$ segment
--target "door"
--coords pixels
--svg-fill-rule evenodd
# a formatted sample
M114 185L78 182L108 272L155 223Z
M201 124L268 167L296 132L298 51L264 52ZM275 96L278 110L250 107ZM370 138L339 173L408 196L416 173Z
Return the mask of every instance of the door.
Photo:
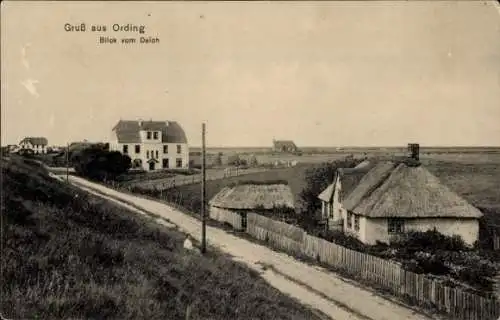
M149 163L149 169L150 171L155 170L155 163L156 162L152 161L150 162Z
M241 223L242 231L246 231L247 227L247 212L242 212L240 213L241 217Z

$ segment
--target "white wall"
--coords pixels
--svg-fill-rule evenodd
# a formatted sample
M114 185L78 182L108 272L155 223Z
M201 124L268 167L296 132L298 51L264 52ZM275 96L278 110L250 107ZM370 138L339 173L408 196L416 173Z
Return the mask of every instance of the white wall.
M342 213L341 208L342 210L342 205L340 201L340 197L341 183L340 179L337 177L335 181L335 185L334 190L332 207L334 218L334 220L338 220L342 218Z
M34 151L36 153L41 154L46 153L47 149L47 146L37 145L33 145L29 142L22 142L24 143L20 144L21 149L30 149Z
M163 169L163 159L169 159L169 169L186 169L189 165L189 153L187 144L181 144L181 154L177 153L177 144L167 143L168 144L158 143L146 143L138 144L134 143L130 144L116 143L112 148L123 153L123 146L128 145L128 156L133 160L138 159L142 159L142 166L144 170L149 170L149 165L147 161L152 158L156 159L159 162L155 165L155 169ZM179 168L176 167L176 161L179 157L182 161L182 166ZM140 152L136 154L135 149L135 145L140 145ZM168 153L164 153L164 145L168 145ZM156 157L156 152L158 152L158 157ZM148 150L149 152L149 158L148 155Z
M405 231L422 231L422 232L436 228L437 231L445 235L450 236L457 235L461 236L465 243L471 245L479 238L479 223L477 219L428 218L423 219L405 219ZM375 244L377 240L384 242L389 242L391 236L388 232L388 226L387 219L383 218L372 219L363 217L360 218L360 231L356 236L362 241L369 244Z
M109 143L110 145L110 150L118 151L123 153L123 146L128 145L128 156L133 160L138 159L142 159L142 168L147 171L149 171L149 165L147 161L152 158L151 151L158 163L155 164L155 169L159 170L163 169L163 159L168 159L169 163L169 169L185 169L189 167L189 151L188 144L165 143L161 142L162 136L160 131L158 131L158 139L153 139L154 135L152 132L151 139L148 140L146 131L140 131L140 136L143 143L118 143L115 132L112 132ZM179 168L176 167L176 161L179 157L182 161L182 166ZM135 149L135 145L140 145L140 152L136 154ZM168 153L163 153L163 146L168 145ZM177 153L177 145L181 145L181 154ZM158 157L156 157L156 153L158 150ZM148 156L148 151L150 152L149 157Z

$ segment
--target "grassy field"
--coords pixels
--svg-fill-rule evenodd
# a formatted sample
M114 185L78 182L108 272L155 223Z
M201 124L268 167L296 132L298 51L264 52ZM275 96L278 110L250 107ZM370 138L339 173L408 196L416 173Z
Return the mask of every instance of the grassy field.
M12 158L9 162L2 160L2 216L3 220L1 274L2 314L8 318L25 319L61 319L76 318L109 319L185 319L187 305L191 306L191 319L317 319L310 311L271 287L255 273L233 262L226 256L214 253L204 256L184 251L182 244L185 237L181 232L160 226L150 219L136 214L48 177L46 171L35 164Z
M462 156L438 155L422 157L422 163L446 185L476 206L482 208L487 208L490 215L492 210L499 213L499 223L500 221L500 155L470 154ZM224 187L238 181L252 180L257 181L282 180L288 181L294 195L296 205L300 208L300 202L299 195L304 187L304 176L306 169L320 164L318 163L299 163L296 167L277 169L259 173L213 181L207 181L206 187L207 199L210 199ZM176 187L168 192L173 197L182 193L183 201L189 209L199 211L199 201L201 197L200 184L194 184ZM448 161L451 159L457 159L457 161ZM447 159L447 162L440 159Z
M487 157L473 156L464 161L463 157L455 161L450 161L448 156L446 161L432 159L422 159L423 164L445 184L451 189L456 192L474 205L479 207L494 208L500 209L500 158L498 162L491 159L483 160Z
M222 188L244 181L262 181L260 182L283 180L288 182L293 194L296 206L300 206L299 195L304 187L305 178L304 177L305 171L313 165L310 164L299 164L294 167L275 169L268 171L216 180L207 181L206 186L206 195L207 199L210 199L218 193ZM200 184L191 184L177 187L170 189L166 192L170 200L176 201L180 196L183 205L188 209L196 212L200 209L201 189Z

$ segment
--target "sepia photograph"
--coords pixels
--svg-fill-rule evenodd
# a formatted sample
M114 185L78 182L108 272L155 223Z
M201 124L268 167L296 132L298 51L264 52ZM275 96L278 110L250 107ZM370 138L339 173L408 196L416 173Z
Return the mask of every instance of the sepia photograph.
M500 0L171 1L6 1L1 2L0 320L63 319L176 320L500 320Z

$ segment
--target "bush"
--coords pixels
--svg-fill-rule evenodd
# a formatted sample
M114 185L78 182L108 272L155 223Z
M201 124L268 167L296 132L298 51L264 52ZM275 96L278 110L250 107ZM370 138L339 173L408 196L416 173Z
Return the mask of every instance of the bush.
M236 154L237 155L233 155L228 158L228 165L233 166L247 166L247 161L244 159L240 158L240 156Z
M256 156L254 155L252 155L249 160L248 163L248 165L251 167L255 167L259 165L257 164L259 164Z
M451 251L464 251L469 249L463 240L460 236L451 236L453 237L446 236L440 233L435 229L424 232L411 231L402 236L396 238L392 238L390 242L390 246L409 255L422 251L429 252L435 252L440 250Z

